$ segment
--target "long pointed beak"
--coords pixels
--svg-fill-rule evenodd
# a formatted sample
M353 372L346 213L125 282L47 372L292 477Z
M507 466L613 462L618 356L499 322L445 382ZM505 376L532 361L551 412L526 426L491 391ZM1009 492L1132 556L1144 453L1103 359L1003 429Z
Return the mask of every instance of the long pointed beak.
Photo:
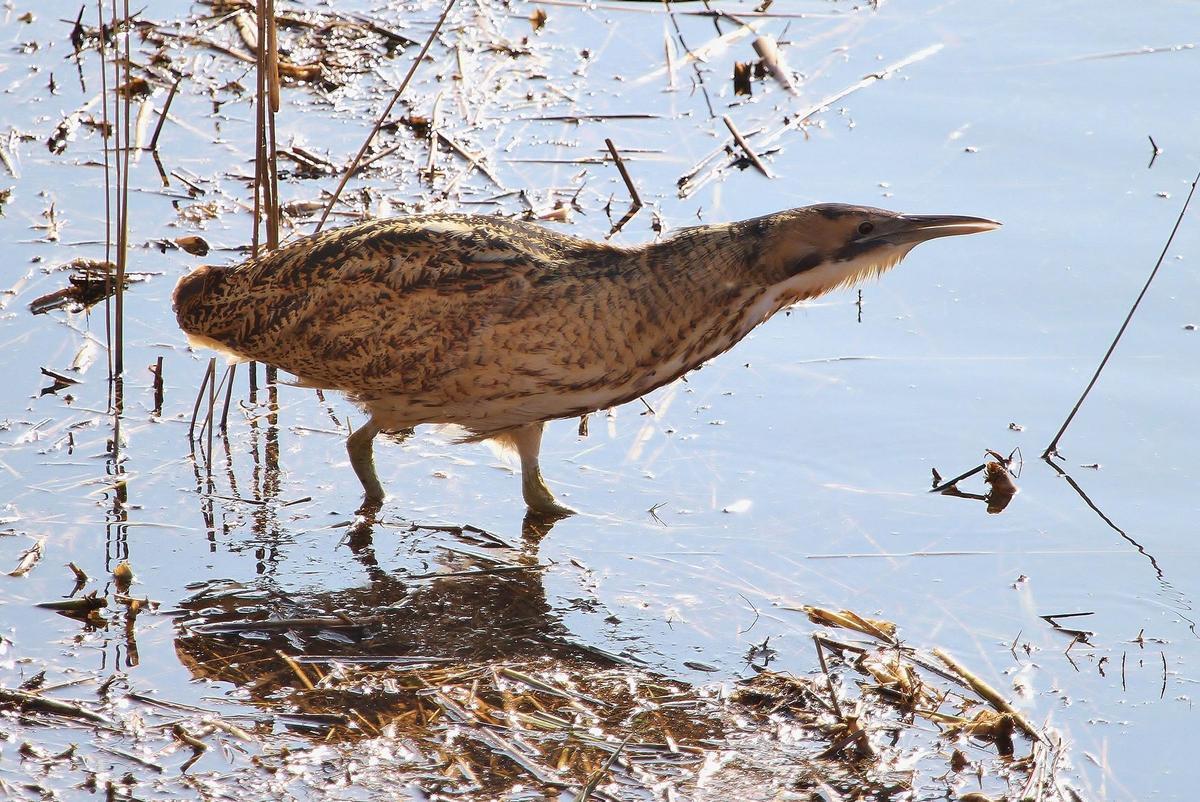
M902 215L895 219L895 226L889 231L878 231L878 239L886 240L895 244L918 243L941 237L978 233L995 229L1001 226L999 222L984 218L956 215Z

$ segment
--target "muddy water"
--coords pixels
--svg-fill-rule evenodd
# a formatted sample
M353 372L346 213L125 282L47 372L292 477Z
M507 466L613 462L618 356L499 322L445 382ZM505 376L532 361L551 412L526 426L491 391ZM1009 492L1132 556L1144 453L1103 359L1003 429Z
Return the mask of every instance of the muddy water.
M520 652L552 638L628 656L684 680L743 676L749 647L770 638L776 669L812 671L811 624L792 608L814 603L892 619L911 639L944 645L1071 741L1073 782L1091 799L1187 799L1199 647L1194 621L1200 566L1195 549L1198 362L1200 211L1190 212L1136 318L1060 447L1065 478L1037 459L1082 389L1160 252L1200 162L1195 94L1197 10L1176 4L1023 6L950 3L926 10L888 3L876 12L813 2L794 7L814 16L762 20L804 80L793 99L767 78L748 100L732 96L732 62L754 58L746 38L676 71L673 87L660 71L669 19L657 11L548 7L548 26L535 36L523 15L468 3L442 40L461 43L462 64L442 45L413 88L412 112L430 116L440 90L446 129L473 152L487 153L495 182L442 148L432 186L421 182L429 151L403 129L387 134L399 150L350 187L372 213L434 207L519 213L528 202L541 213L579 193L569 232L603 238L626 207L625 187L601 154L607 136L622 150L647 206L613 238L636 243L673 228L835 199L911 211L977 214L1005 222L998 233L924 244L883 281L778 315L729 354L640 403L592 416L586 439L567 421L549 426L543 466L553 487L580 513L526 546L525 557L547 566L509 602L453 593L434 605L452 639L506 610L529 634L500 649ZM451 446L452 434L425 431L403 446L379 445L380 473L392 495L369 542L346 537L360 491L344 457L342 429L362 416L342 399L281 386L277 417L249 401L243 372L235 389L227 443L216 437L212 459L188 454L188 419L209 355L188 351L168 309L174 278L202 260L156 243L190 233L206 237L219 261L249 241L254 112L246 98L223 86L245 69L198 45L172 45L172 58L205 77L182 85L159 148L164 167L205 190L200 196L174 175L165 190L147 153L132 163L130 270L146 274L127 294L123 499L112 491L104 313L29 315L27 304L66 285L64 262L104 256L103 153L97 133L82 125L58 155L44 145L59 122L99 93L96 53L74 65L65 21L19 5L3 17L1 135L17 176L0 172L0 189L14 188L1 219L0 342L6 379L0 387L0 556L7 567L38 537L47 555L29 575L0 582L5 684L20 680L23 656L89 671L119 669L171 698L238 710L236 686L195 682L170 615L139 617L134 640L119 626L93 631L32 605L69 594L73 560L100 590L117 560L129 559L138 577L133 591L173 608L195 609L196 583L235 582L241 604L309 614L395 603L389 581L458 566L453 552L481 547L442 532L411 532L409 522L478 527L520 544L522 513L513 467L482 446ZM402 55L322 93L288 88L278 138L344 165L408 63ZM722 113L760 142L787 117L915 53L925 57L850 95L763 150L773 181L749 169L725 169L681 199L676 182L727 138ZM977 500L928 495L932 468L948 477L1018 447L1025 458L1017 497L997 516ZM436 12L364 9L418 40ZM283 176L284 201L316 200L337 178ZM676 19L690 48L715 37L713 21L681 13ZM155 416L150 366L163 357L166 403ZM514 58L484 47L493 30L530 53ZM44 396L42 366L81 382ZM1081 643L1041 617L1080 613L1059 623L1091 634ZM582 114L645 116L577 121L545 118ZM978 475L959 485L967 493L987 493ZM53 204L57 239L44 227Z

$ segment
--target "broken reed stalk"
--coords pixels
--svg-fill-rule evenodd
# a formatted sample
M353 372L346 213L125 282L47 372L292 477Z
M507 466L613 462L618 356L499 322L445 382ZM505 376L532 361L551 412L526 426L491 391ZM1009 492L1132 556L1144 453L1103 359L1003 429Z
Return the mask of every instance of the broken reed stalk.
M220 429L223 434L227 431L227 424L237 364L232 362L227 369L228 377L228 383L225 388L225 395L220 422Z
M256 9L257 33L259 46L256 51L255 140L255 170L253 210L252 257L258 256L261 239L262 218L266 216L266 247L271 250L278 246L278 207L276 170L277 162L273 138L274 126L274 107L269 104L269 91L268 87L270 68L269 45L272 40L269 30L274 25L273 10L273 0L257 0Z
M1010 716L1020 729L1036 742L1046 742L1046 737L1019 711L1015 708L997 691L988 683L965 667L949 654L940 648L935 648L932 653L951 669L977 693L997 710Z
M121 421L123 401L124 288L128 250L128 176L130 164L129 146L131 131L131 91L121 92L122 80L121 67L123 61L125 84L130 82L131 68L128 0L124 1L124 20L118 17L117 0L112 0L110 28L114 35L114 50L112 91L119 93L115 105L115 125L111 125L108 109L107 49L104 45L104 0L97 0L98 21L101 32L100 49L103 117L104 123L105 205L105 262L112 263L114 211L115 207L116 248L115 273L106 270L105 281L106 306L105 324L109 382L109 405L113 415L113 432L111 456L115 472L120 461ZM115 39L119 31L124 36L124 55L120 51L120 40ZM109 179L109 170L115 167L115 184ZM111 146L114 154L110 160L110 134L113 139Z
M147 149L153 152L157 150L157 146L158 140L179 86L182 80L181 75L172 86L164 103L164 105Z
M634 209L640 209L644 205L639 195L635 185L627 169L623 159L614 144L610 138L605 138L605 143L614 161L631 197Z
M986 464L981 464L969 470L968 470L951 479L940 482L928 492L935 493L941 492L953 486L958 482L974 475L986 469Z
M820 665L826 679L826 687L829 694L833 711L839 719L844 719L844 715L841 709L836 690L833 685L832 680L824 654L821 640L815 633L813 636L814 644Z
M329 215L336 204L348 180L356 171L368 148L410 82L420 64L421 64L457 0L448 0L445 8L398 88L382 112L353 160L344 172L313 233L320 232Z
M153 384L154 400L153 414L157 416L161 416L164 399L163 358L161 355L156 358L156 363L153 369L154 373L154 380Z
M210 369L214 378L208 384L209 388L208 411L205 424L208 432L206 464L206 473L211 474L213 447L213 417L214 411L216 390L215 373L215 357L210 358Z
M730 132L738 146L757 170L763 175L768 178L774 178L742 135L728 115L723 115L722 120Z
M1177 232L1181 225L1200 180L1199 172L1191 184L1190 189L1170 234L1149 276L1096 370L1075 405L1042 455L1042 460L1048 460L1057 453L1058 443L1098 380L1101 373L1122 337L1160 268Z
M631 732L621 742L596 772L589 778L576 797L575 802L588 802L601 782L609 773L613 765L635 735Z

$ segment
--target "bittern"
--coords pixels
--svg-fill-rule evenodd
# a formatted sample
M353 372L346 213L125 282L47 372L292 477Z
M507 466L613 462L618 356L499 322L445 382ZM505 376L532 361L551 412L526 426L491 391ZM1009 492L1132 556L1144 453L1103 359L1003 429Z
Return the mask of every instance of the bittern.
M295 375L299 385L344 391L371 416L348 438L347 451L370 505L385 498L374 465L372 443L377 433L406 431L423 423L457 423L469 432L467 440L495 440L518 451L524 501L533 512L568 514L546 486L538 464L544 422L581 415L635 400L725 352L780 309L887 271L924 240L995 229L996 221L957 215L907 215L870 207L822 203L734 223L688 227L658 242L631 247L588 241L528 223L496 217L438 214L370 221L314 235L236 266L203 266L180 279L172 297L178 321L193 343L273 365Z

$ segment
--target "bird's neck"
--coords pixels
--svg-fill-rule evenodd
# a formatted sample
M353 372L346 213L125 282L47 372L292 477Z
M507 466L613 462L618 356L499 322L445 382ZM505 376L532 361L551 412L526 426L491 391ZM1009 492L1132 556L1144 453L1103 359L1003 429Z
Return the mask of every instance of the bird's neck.
M762 306L771 289L756 278L760 239L743 236L738 224L699 227L682 231L667 239L629 252L628 268L617 281L624 285L626 318L617 326L630 351L621 359L632 362L633 378L622 395L634 398L695 368L731 347L776 310ZM611 308L606 315L619 317Z
M682 230L669 238L645 247L645 268L657 275L684 278L698 286L707 286L718 292L735 289L753 289L757 284L753 277L753 268L758 255L759 244L755 239L742 236L737 223L701 226Z

